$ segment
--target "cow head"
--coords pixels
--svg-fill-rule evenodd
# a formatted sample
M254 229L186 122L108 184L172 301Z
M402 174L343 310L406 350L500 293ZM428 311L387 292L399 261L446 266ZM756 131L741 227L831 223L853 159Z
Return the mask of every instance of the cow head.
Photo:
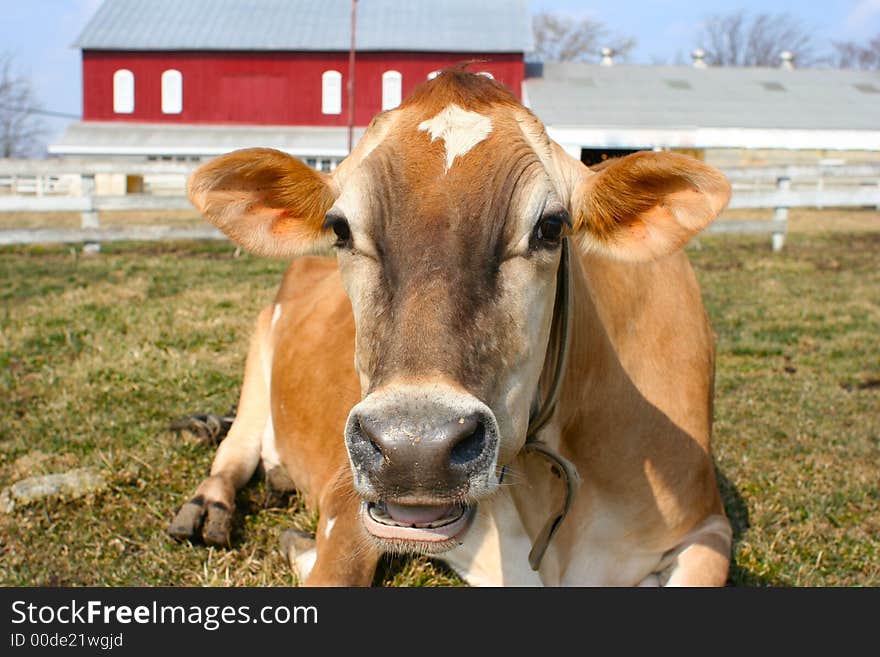
M356 488L364 500L362 518L368 531L392 548L439 552L454 545L467 528L475 506L497 488L501 466L511 461L522 447L543 364L550 331L561 240L569 235L579 246L613 258L636 261L662 257L676 250L717 215L727 202L730 187L719 172L689 157L665 153L640 153L621 159L594 174L548 138L541 123L500 85L488 78L452 69L419 87L403 105L374 119L355 151L330 175L319 173L281 152L261 149L237 151L202 166L190 180L189 196L204 215L237 242L259 255L290 256L333 244L357 325L355 367L364 397L351 411L344 433Z

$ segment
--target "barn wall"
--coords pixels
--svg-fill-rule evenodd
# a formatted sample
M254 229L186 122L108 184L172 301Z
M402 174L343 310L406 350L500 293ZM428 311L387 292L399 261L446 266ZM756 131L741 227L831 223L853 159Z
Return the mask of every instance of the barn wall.
M139 121L143 122L284 125L345 126L348 119L348 53L236 52L154 52L83 51L83 118L88 121ZM522 53L484 54L450 53L357 53L355 124L364 127L381 108L381 75L389 69L401 72L404 98L433 71L465 60L485 60L471 66L472 71L487 71L520 97L524 66ZM321 74L328 70L338 70L343 76L343 112L337 116L321 114ZM180 70L183 77L183 112L179 114L162 114L160 82L162 72L168 69ZM135 105L133 114L114 114L113 109L113 72L122 68L132 70L135 80Z

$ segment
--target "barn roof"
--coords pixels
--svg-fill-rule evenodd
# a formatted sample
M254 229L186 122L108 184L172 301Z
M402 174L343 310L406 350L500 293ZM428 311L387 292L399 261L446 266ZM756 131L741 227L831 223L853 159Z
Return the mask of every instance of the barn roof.
M622 125L632 127L660 126L671 127L695 125L711 127L802 129L880 129L880 72L831 69L804 69L716 67L611 65L577 63L547 63L530 71L540 74L527 79L530 105L545 123L556 125Z
M551 130L553 138L603 146L635 147L645 145L814 148L877 148L880 131L880 72L827 69L805 69L666 66L602 65L578 63L550 63L529 66L524 100Z
M105 0L73 45L82 49L107 50L175 50L348 51L350 38L350 0ZM533 48L527 0L365 0L357 4L357 50L362 51L501 52L527 52Z
M282 150L298 157L343 157L347 155L348 131L346 127L312 126L285 126L183 125L122 122L80 122L70 124L63 135L49 146L49 153L56 154L90 156L125 155L150 156L212 156L238 149L258 146ZM357 141L362 135L365 128L356 128L353 135Z

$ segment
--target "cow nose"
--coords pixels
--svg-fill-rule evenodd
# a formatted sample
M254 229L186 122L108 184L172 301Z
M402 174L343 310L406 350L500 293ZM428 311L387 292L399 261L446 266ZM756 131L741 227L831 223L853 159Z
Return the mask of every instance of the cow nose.
M411 431L389 427L388 423L370 420L365 418L360 420L360 426L365 436L386 461L397 460L412 460L414 464L422 464L427 467L445 468L449 465L464 466L475 461L483 451L485 444L485 428L478 415L474 414L468 417L446 422L426 436L421 436Z
M382 488L397 496L406 497L419 492L442 496L458 493L471 477L483 471L492 461L492 453L485 420L479 412L434 424L398 418L383 419L361 416L356 418L357 431L349 436L349 449L355 463L371 478L380 482Z

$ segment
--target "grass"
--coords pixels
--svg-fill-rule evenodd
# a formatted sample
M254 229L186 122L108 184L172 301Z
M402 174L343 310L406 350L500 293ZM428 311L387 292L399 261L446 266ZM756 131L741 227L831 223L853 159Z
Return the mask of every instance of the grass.
M204 227L204 221L194 209L183 209L179 210L153 211L127 210L99 211L98 216L100 224L105 227L160 224L169 226ZM55 228L78 229L82 224L81 212L55 212L51 213L31 212L0 212L0 230L15 229Z
M0 254L0 489L26 476L88 466L102 470L111 484L102 492L76 500L50 499L0 515L0 585L291 585L294 581L276 543L282 528L315 526L295 495L278 501L258 480L241 492L231 550L177 544L164 534L173 511L208 471L214 447L167 431L169 420L196 410L225 411L235 401L252 320L273 295L285 263L233 253L229 245L212 243L107 245L98 257L74 257L68 248L4 248ZM809 230L791 233L783 253L771 254L767 237L708 236L690 250L718 340L715 453L724 499L736 532L732 585L880 585L880 268L880 231L829 233ZM444 585L458 581L442 566L425 559L388 559L375 580L386 585Z
M741 584L820 585L880 585L880 357L880 233L792 234L782 254L771 254L764 240L703 240L704 248L692 254L718 341L714 447L718 468L722 473L728 511L735 523L737 537L732 582Z

